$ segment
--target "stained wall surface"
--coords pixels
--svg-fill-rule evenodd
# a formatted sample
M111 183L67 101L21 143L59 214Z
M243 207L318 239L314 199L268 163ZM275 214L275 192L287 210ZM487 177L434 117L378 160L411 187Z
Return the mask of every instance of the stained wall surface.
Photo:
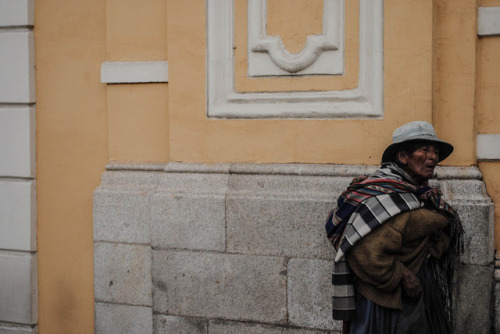
M35 19L40 25L35 28L36 84L40 107L37 111L37 170L38 178L37 238L39 249L39 333L92 333L94 329L92 223L92 194L108 159L107 151L108 133L107 126L106 91L99 79L100 64L106 59L105 3L98 1L61 2L50 1L36 2Z
M37 124L37 198L39 285L39 333L91 333L94 329L94 293L93 194L108 163L163 165L168 162L198 163L221 166L226 163L326 164L377 165L384 149L391 141L391 133L397 126L413 120L424 120L433 123L439 136L455 145L456 151L442 165L467 167L476 164L476 134L500 134L500 122L496 110L499 65L497 39L477 36L477 6L500 6L497 0L480 1L460 0L449 1L393 0L383 1L383 116L368 118L359 117L287 118L207 118L207 1L158 0L140 1L82 1L62 2L46 0L37 3L35 13ZM362 1L347 1L345 9L345 72L341 75L316 75L272 77L247 77L248 8L246 1L234 1L234 70L235 90L240 93L289 92L293 93L348 90L359 85L360 8ZM293 5L283 6L283 0L268 0L268 33L280 35L289 50L300 51L307 35L318 33L325 2L318 0L296 0ZM101 83L101 65L106 62L168 62L168 77L161 82L121 83ZM489 194L500 208L498 162L481 162L480 166ZM217 324L222 327L239 325Z

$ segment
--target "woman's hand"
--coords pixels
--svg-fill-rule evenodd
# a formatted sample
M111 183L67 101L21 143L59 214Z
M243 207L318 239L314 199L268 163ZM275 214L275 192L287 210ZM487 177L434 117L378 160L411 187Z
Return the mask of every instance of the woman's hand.
M404 267L401 282L406 295L412 298L417 297L421 294L422 290L422 288L419 280L415 274L410 270L408 268Z

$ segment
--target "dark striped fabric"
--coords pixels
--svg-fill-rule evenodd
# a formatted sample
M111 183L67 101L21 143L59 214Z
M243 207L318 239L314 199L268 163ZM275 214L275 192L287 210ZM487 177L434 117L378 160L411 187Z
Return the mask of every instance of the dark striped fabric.
M356 243L373 230L391 218L401 213L420 208L424 201L429 201L435 207L448 213L453 217L457 217L456 212L441 199L440 193L436 190L427 186L419 186L401 169L392 163L386 163L379 170L369 177L355 178L348 188L339 197L337 209L330 212L325 226L328 237L337 251L332 278L333 290L333 318L339 320L350 320L354 316L356 308L355 301L355 294L352 275L346 260L345 255Z
M392 163L386 163L370 177L362 176L354 179L348 187L340 196L337 202L337 208L331 211L326 222L325 226L328 237L336 249L338 249L340 240L350 217L357 208L359 204L371 197L385 194L404 193L417 193L418 187L409 176L403 177L408 174Z
M355 303L355 294L352 275L349 268L345 255L353 245L373 230L394 216L400 213L416 209L421 207L420 201L413 193L397 193L395 194L387 194L371 197L359 205L357 210L352 214L347 224L345 233L335 258L334 270L332 275L333 293L333 306L332 313L334 319L343 320L350 320L354 316L356 308Z

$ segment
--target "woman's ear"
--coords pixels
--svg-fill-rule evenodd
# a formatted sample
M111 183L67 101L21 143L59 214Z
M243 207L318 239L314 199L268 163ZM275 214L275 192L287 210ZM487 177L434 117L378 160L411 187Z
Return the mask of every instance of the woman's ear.
M405 151L401 151L397 154L399 161L402 163L400 164L406 165L408 161L408 153Z

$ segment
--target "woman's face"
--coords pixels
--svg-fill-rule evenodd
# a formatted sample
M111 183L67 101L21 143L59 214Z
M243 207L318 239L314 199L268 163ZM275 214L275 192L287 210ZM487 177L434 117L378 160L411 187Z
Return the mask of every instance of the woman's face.
M399 160L406 167L406 171L414 180L420 184L425 182L433 176L434 170L439 160L439 151L437 147L432 144L424 144L416 149L413 153L408 153L404 151L398 153Z

